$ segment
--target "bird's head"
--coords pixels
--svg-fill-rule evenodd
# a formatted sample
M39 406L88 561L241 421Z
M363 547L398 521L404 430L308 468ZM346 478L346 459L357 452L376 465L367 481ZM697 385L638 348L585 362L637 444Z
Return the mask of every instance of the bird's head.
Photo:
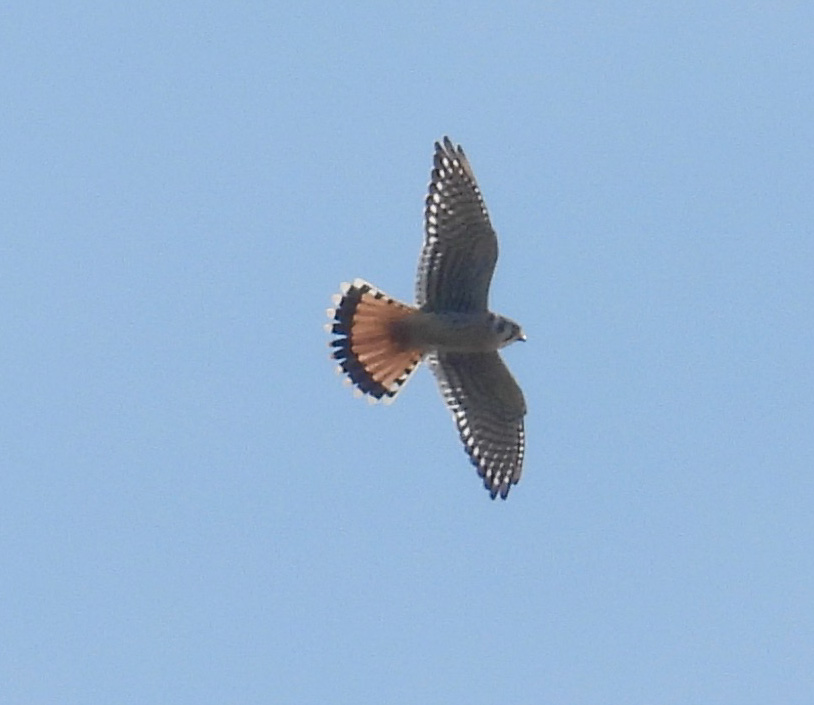
M526 341L526 337L519 324L509 319L502 316L496 316L494 323L494 328L499 344L500 349L516 341Z

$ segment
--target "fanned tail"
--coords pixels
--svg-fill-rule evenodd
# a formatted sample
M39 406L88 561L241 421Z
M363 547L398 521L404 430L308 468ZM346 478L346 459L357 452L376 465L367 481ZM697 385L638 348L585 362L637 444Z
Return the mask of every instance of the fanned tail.
M327 309L328 317L333 321L325 328L337 337L330 344L333 349L332 357L338 361L340 370L344 372L361 393L367 394L376 399L392 400L399 392L422 359L423 352L413 349L407 349L397 341L393 324L415 313L417 309L393 299L363 280L357 279L351 284L342 284L342 294L333 296L337 308Z

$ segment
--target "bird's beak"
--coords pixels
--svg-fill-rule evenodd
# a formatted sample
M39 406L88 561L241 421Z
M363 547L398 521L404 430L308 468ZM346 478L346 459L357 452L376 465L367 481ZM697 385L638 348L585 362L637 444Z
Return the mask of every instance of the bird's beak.
M526 342L527 340L525 333L521 333L520 337L517 339L522 342Z

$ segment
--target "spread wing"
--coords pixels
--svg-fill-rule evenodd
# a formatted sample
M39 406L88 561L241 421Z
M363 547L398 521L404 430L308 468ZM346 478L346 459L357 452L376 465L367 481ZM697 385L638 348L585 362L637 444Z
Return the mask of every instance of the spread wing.
M428 363L436 376L443 397L452 413L465 449L493 499L499 494L505 500L512 485L517 483L521 476L525 445L524 420L526 404L521 390L497 352L471 354L453 353L438 353L427 356Z
M472 169L461 147L455 147L446 136L441 144L435 143L434 162L425 209L425 239L419 262L416 295L418 305L429 311L455 311L468 312L485 311L488 307L488 292L498 253L497 240Z

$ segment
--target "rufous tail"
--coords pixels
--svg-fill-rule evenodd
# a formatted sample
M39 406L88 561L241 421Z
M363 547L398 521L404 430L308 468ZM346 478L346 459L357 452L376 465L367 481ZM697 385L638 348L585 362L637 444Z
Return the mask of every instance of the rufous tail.
M351 284L342 284L342 294L333 296L336 307L326 311L332 322L325 328L337 337L329 344L333 348L332 357L338 361L340 369L361 392L377 399L393 400L422 359L423 352L413 349L407 349L398 342L394 324L412 315L418 309L391 298L364 280L357 279Z

